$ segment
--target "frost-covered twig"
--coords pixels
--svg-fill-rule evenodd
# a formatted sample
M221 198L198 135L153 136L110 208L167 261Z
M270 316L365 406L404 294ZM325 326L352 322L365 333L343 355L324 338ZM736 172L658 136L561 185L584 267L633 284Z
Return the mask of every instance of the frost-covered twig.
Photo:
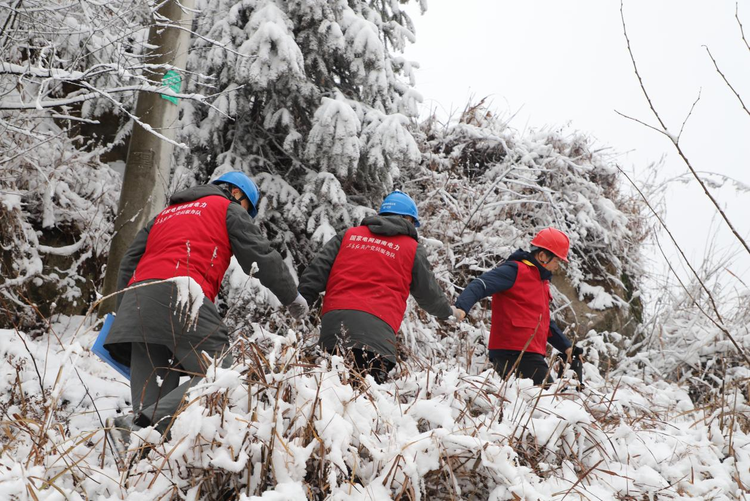
M493 191L496 186L515 168L511 165L498 177L489 189L487 189L483 197L471 213L465 222L459 234L459 238L462 237L471 220L476 213L482 206L487 198Z
M130 86L100 89L83 82L82 85L92 90L91 92L67 98L57 99L42 101L36 101L32 103L25 103L21 101L0 101L0 110L37 110L67 106L81 103L104 96L121 106L121 103L112 99L110 94L145 92L162 94L177 98L193 100L200 102L205 101L205 96L198 94L187 94L177 93L166 87L161 87L152 85Z
M626 178L641 196L645 204L651 211L670 238L685 262L703 289L710 301L715 314L717 315L718 321L711 316L705 313L695 300L695 304L699 306L700 311L719 329L725 334L748 364L750 367L750 359L743 349L726 327L715 301L713 295L703 281L698 273L694 268L666 224L658 213L653 208L648 200L638 186L623 169L617 166L618 169ZM666 259L668 265L673 272L677 276L668 259ZM687 289L680 280L680 283L688 293Z
M259 57L255 55L244 54L227 47L227 45L211 39L199 33L178 24L172 23L157 22L153 25L164 28L178 29L189 33L195 37L203 40L241 58L251 60Z
M34 149L44 144L59 138L66 133L62 131L55 135L45 137L34 134L20 128L12 126L11 124L4 123L4 121L0 120L9 130L31 136L41 141L40 143L36 143L31 147L16 154L8 158L0 159L0 165L10 162L27 154Z

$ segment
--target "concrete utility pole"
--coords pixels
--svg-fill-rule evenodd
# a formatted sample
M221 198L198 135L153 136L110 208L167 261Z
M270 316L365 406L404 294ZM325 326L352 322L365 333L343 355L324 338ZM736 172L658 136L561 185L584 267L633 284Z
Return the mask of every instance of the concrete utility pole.
M119 264L125 252L139 230L167 204L166 193L169 183L173 150L173 145L134 123L129 145L126 165L113 238L108 258L103 290L105 296L116 291ZM145 62L152 64L170 65L176 69L184 70L190 46L190 32L194 15L195 0L166 0L154 15L154 25L150 28ZM145 124L171 140L175 137L179 106L176 98L151 92L143 92L138 95L135 115ZM181 76L176 71L157 70L145 73L154 85L165 85L177 93L181 90ZM115 311L116 297L102 302L99 308L100 315ZM164 27L170 25L179 27Z

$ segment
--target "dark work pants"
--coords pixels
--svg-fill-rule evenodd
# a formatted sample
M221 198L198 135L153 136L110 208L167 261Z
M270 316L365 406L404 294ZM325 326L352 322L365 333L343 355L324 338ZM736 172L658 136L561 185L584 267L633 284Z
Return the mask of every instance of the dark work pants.
M198 350L179 346L173 351L163 345L148 343L132 343L131 352L131 391L133 410L138 425L153 424L163 433L169 421L164 419L176 413L187 391L204 377L206 368ZM225 368L230 367L232 360L231 355L226 355L220 365ZM182 376L188 376L188 380L180 385L179 381ZM221 353L211 354L218 357Z
M364 374L370 374L378 384L384 383L387 379L388 373L395 367L394 363L387 359L370 351L354 348L351 351L354 357L354 363L357 370Z
M346 355L347 352L351 354L351 359L355 370L362 375L370 374L378 384L384 383L387 379L388 373L397 365L387 359L371 351L356 348L352 348L347 350L337 347L330 349L325 350L331 354Z
M535 385L547 385L551 384L553 380L550 374L548 376L549 368L543 355L536 353L523 353L514 372L517 377L524 378L529 378L533 380ZM496 371L505 378L510 374L521 353L520 351L504 350L489 350L489 357Z

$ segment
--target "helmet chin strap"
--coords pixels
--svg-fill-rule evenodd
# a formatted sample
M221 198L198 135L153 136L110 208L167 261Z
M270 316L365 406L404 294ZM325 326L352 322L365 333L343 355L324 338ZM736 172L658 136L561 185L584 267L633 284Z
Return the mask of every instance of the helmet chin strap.
M244 200L249 200L249 198L242 190L237 187L233 186L229 184L220 184L221 188L228 194L232 201L240 204ZM235 197L233 193L235 189L241 194L240 198ZM252 202L250 202L250 209L248 209L248 214L252 210L253 206Z
M225 186L230 195L234 201L241 203L243 200L248 199L247 195L239 188L231 185L226 184L222 186ZM238 190L241 195L240 199L236 197L233 192L234 190Z
M243 191L238 189L242 195L240 198L235 198L233 197L235 201L241 205L242 200L248 200L249 204L249 209L248 207L247 212L252 216L251 212L253 208L253 204L252 203L247 196Z

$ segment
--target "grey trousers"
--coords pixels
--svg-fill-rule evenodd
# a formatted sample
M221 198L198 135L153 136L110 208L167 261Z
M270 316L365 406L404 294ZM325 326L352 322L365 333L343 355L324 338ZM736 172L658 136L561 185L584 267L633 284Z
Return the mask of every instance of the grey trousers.
M157 344L133 342L131 353L131 393L134 416L142 415L162 433L169 425L171 420L165 419L174 415L179 408L188 390L199 382L205 377L206 366L200 351L187 347L178 346L173 350L163 345ZM208 354L214 357L224 356L220 367L229 368L232 362L231 354L218 352ZM189 377L187 381L180 385L180 377Z

